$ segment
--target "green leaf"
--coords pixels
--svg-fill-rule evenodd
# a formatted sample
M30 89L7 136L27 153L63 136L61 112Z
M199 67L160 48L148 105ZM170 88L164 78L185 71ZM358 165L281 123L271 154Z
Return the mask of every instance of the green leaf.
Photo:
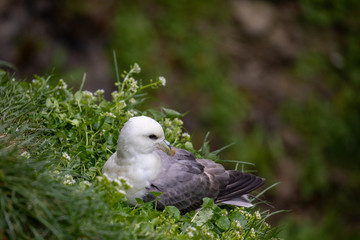
M71 119L73 120L69 120L70 123L75 126L79 126L80 122L80 121L76 119Z
M53 104L50 98L47 98L46 101L46 107L50 108L51 106L52 108Z
M174 110L166 108L163 107L162 109L168 117L180 118L183 117L183 114L180 113Z
M211 220L214 214L213 215L213 210L209 208L205 208L207 209L202 209L195 218L194 221L195 222L197 226L201 226L205 224L207 222Z
M230 226L231 223L228 217L224 216L221 216L221 217L217 219L215 223L219 228L223 230L227 230Z
M75 100L78 102L82 99L82 92L81 91L77 91L74 95Z
M180 211L174 206L166 206L164 211L168 213L171 217L173 217L177 220L179 220L180 216Z
M202 208L212 208L210 209L214 208L214 204L215 206L213 199L209 198L205 197L207 198L203 198L203 201Z
M153 191L148 193L153 194L151 195L155 196L155 198L156 198L164 193L158 192Z

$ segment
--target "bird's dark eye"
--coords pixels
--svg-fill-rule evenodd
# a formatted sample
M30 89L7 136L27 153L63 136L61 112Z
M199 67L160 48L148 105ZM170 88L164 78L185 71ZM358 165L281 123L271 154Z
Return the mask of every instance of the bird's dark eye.
M149 136L150 139L155 140L159 138L155 135L153 134L152 134L150 135Z

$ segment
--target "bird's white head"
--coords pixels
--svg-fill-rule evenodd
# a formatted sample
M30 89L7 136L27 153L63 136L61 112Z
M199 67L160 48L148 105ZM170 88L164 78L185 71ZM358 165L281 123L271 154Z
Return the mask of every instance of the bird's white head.
M158 122L151 118L144 116L137 116L129 119L124 125L120 133L117 146L117 151L118 157L127 157L138 154L150 154L157 149L161 149L170 155L175 155L173 150L165 139L164 133L162 127Z

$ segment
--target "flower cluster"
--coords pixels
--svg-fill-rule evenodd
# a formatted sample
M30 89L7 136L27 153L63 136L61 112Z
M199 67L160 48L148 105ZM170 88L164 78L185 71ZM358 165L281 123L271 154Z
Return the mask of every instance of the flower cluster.
M76 183L76 182L71 175L68 174L64 176L64 179L63 184L68 185L72 185Z
M65 90L65 88L66 90L68 86L66 82L62 79L60 79L58 84L58 88L61 89Z
M138 84L138 82L132 77L128 78L124 83L126 85L127 89L130 94L135 94L137 91L139 87Z
M110 112L106 112L102 115L109 117L114 118L116 118L116 115Z
M166 86L166 81L165 77L161 76L159 77L159 81L162 86Z
M82 91L82 94L84 98L93 99L94 97L93 93L89 91L85 90L86 91Z
M97 89L99 90L95 91L94 95L98 97L102 97L103 96L105 91L102 89Z
M63 152L62 155L62 159L66 161L67 162L71 160L70 156L65 152Z
M27 158L27 159L30 158L31 155L29 155L31 154L26 151L24 151L20 156Z

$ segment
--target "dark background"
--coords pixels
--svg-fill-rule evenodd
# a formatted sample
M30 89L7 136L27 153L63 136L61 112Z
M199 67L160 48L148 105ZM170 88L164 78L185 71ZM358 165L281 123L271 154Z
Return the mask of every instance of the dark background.
M200 1L180 0L176 1L102 0L65 0L59 1L37 0L0 0L0 63L3 68L16 69L16 78L32 81L33 74L51 74L60 76L71 86L77 89L85 72L86 76L85 90L104 89L108 99L114 89L115 73L113 54L115 50L120 71L127 70L135 61L143 68L140 77L145 80L162 76L167 79L167 86L151 92L147 107L167 106L180 112L188 112L184 119L185 128L192 134L195 148L199 148L207 132L210 131L211 148L215 150L230 143L236 144L221 153L221 159L234 159L256 163L256 174L266 177L268 186L276 182L282 183L267 193L266 198L278 209L288 209L292 212L275 215L270 222L283 227L282 236L286 239L359 239L360 235L360 167L360 2L356 0L324 0L222 1L218 0Z

